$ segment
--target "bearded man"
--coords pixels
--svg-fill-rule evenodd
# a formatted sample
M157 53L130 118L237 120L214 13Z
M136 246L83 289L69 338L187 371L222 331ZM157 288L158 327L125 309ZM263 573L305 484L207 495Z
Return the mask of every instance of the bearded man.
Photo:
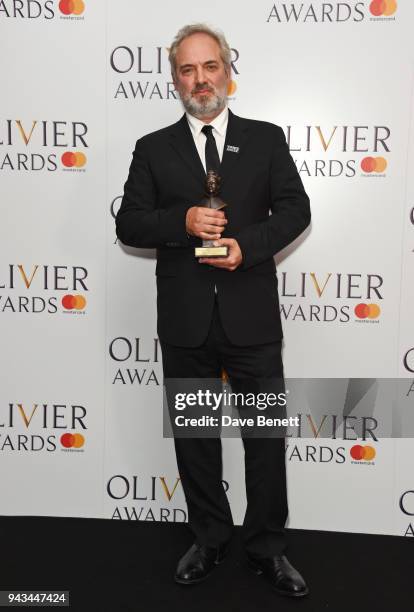
M231 51L223 35L202 24L182 27L171 44L169 56L173 80L186 112L177 123L143 137L137 141L116 222L118 238L126 245L157 249L157 281L158 333L162 350L164 378L171 380L190 378L217 379L224 368L232 386L268 390L270 381L283 379L282 336L274 255L298 236L310 223L309 200L288 149L282 129L270 123L239 118L227 108L227 95L231 72ZM247 507L243 525L244 543L250 569L267 579L278 593L295 597L305 596L309 590L299 572L292 567L285 555L287 544L284 525L288 514L286 484L284 438L244 437ZM176 437L174 441L178 467L188 507L188 521L195 542L178 562L175 579L180 584L193 584L205 579L224 558L232 535L233 523L230 507L222 482L222 451L220 437ZM220 198L229 205L223 211L198 205L204 196L206 172L215 171L221 178ZM227 246L227 256L195 258L195 249L204 240L213 240L217 246Z

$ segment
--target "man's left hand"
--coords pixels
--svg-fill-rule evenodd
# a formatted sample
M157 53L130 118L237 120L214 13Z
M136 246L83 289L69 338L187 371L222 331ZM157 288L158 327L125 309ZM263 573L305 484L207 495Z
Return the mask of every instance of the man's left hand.
M199 263L204 263L233 272L242 262L242 253L238 243L235 239L229 238L223 238L214 241L214 246L228 246L228 257L200 258Z

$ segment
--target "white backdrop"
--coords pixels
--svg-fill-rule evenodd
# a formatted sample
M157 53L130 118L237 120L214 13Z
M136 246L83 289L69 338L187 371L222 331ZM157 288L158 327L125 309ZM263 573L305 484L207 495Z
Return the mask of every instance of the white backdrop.
M223 29L233 51L233 85L229 105L237 115L269 121L282 126L311 202L313 221L305 236L276 257L285 337L284 362L288 378L407 378L405 403L395 407L394 433L401 434L412 409L410 387L414 369L413 289L414 257L414 182L409 170L414 164L412 1L319 2L209 2L182 0L176 3L134 1L26 0L18 11L11 0L0 1L2 96L0 112L0 186L3 211L1 229L0 310L2 330L0 420L1 514L97 517L130 520L186 521L186 510L171 440L162 438L162 363L156 332L155 253L123 247L116 241L114 223L136 138L176 121L183 111L171 82L167 47L182 24L202 21ZM287 440L290 527L414 535L413 439L344 440L339 427L334 439L323 427L318 436ZM235 521L242 523L245 506L242 444L240 440L224 440L224 475ZM350 452L356 444L374 446L374 459L355 461ZM344 397L328 413L343 416Z

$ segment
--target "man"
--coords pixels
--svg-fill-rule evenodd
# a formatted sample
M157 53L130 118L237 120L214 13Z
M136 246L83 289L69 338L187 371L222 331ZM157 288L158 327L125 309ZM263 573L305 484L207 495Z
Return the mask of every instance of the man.
M230 49L222 34L200 24L181 28L169 49L172 76L186 112L178 123L137 140L121 206L117 218L117 235L124 244L136 247L157 248L158 333L161 344L165 379L196 378L219 378L223 367L232 385L260 385L283 377L281 354L282 335L273 255L297 237L310 223L309 201L291 157L281 128L271 124L237 117L227 107L227 91L230 81ZM285 523L287 515L284 439L243 437L245 456L247 508L243 526L244 541L250 567L258 574L262 574L280 594L299 597L307 594L308 589L302 577L290 564L284 554L286 547ZM193 584L206 578L225 555L232 533L233 522L228 501L222 485L221 438L175 438L177 462L188 508L188 522L196 541L178 563L175 580L182 584ZM203 197L206 171L214 169L221 177L220 198L229 205L224 211L199 206ZM228 256L196 259L194 247L201 245L203 238L228 247Z

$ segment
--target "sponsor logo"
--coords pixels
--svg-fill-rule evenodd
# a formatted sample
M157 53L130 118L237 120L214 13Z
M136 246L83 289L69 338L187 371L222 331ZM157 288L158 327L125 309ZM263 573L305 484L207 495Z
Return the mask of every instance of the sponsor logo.
M87 428L86 422L87 410L83 405L53 404L32 404L30 407L22 403L10 403L6 406L0 406L0 451L11 452L54 452L59 449L66 452L84 452L85 436L76 431L80 429L84 432ZM62 430L71 430L63 433Z
M378 320L381 311L379 306L376 304L369 304L361 303L354 307L354 312L358 320Z
M364 459L365 463L376 455L369 450L373 442L377 443L380 424L379 420L373 416L378 395L378 385L376 379L349 379L346 389L342 387L340 393L335 401L342 404L341 412L326 414L320 409L321 403L320 398L333 393L334 388L329 380L328 387L322 379L316 386L312 384L312 391L309 396L312 413L296 413L299 423L298 427L289 428L289 433L285 436L288 443L286 447L286 458L290 461L309 463L332 463L343 464ZM290 403L295 403L295 389L291 387ZM361 414L352 414L353 411L363 412ZM350 449L349 441L354 445ZM357 452L361 448L366 450Z
M77 433L73 434L69 433L65 433L60 438L60 443L64 449L79 449L84 446L85 440L84 435Z
M168 48L160 46L151 47L118 45L111 50L109 58L110 68L115 79L111 87L113 100L175 100L180 98L171 79L171 73L168 58ZM237 64L239 57L239 50L232 48L232 71L235 76L239 74ZM236 82L232 79L228 88L228 96L233 100L237 87ZM135 76L136 74L140 75L139 80L128 78L130 74Z
M364 446L360 445L354 445L349 452L353 460L352 463L359 463L363 462L367 463L368 462L372 464L374 463L373 460L376 456L376 452L375 448L369 445Z
M370 3L369 8L370 12L373 16L378 17L382 16L387 17L393 16L397 9L397 4L396 0L374 0Z
M237 85L235 81L233 80L231 80L228 86L227 93L228 97L233 97L237 89Z
M9 264L0 274L0 312L14 314L32 313L37 314L55 314L59 312L67 314L86 314L86 298L83 293L88 291L87 281L88 271L84 266L38 265ZM82 291L82 293L67 294L67 290Z
M383 125L348 125L325 127L319 125L293 126L288 124L285 128L286 140L298 170L299 174L307 176L334 178L339 177L352 178L356 176L358 166L362 169L361 176L383 176L388 163L383 156L366 156L365 153L390 153L390 147L391 127Z
M84 20L85 2L81 0L47 0L0 0L0 18L30 19L32 21L39 19L53 20L57 14L61 19L72 20Z
M387 167L387 162L385 158L381 157L366 157L361 160L360 166L362 170L365 175L378 176L385 176L384 173Z
M80 311L85 309L86 305L86 298L82 295L75 295L67 294L62 298L61 303L65 310L76 310Z
M59 9L62 14L67 16L72 15L80 16L84 12L85 8L85 3L81 0L60 0L59 5Z
M159 342L158 338L145 338L138 337L131 339L121 336L119 336L110 341L109 348L109 355L115 366L111 375L112 385L139 385L145 387L160 386L161 375L159 359Z
M346 447L342 445L338 446L336 440L355 441L359 438L364 441L368 439L378 441L375 431L378 427L378 421L372 416L362 416L338 414L324 414L317 416L310 414L297 413L299 424L297 428L291 428L289 433L286 437L292 438L292 443L286 444L286 460L308 463L331 463L344 464L347 460ZM295 439L312 439L316 440L314 444L293 443ZM368 385L364 390L366 394L372 386ZM358 398L360 398L362 388L359 388ZM358 390L354 382L353 391ZM332 444L326 443L328 439L332 440ZM351 448L350 456L353 457ZM369 455L367 450L367 460ZM358 448L354 445L353 449ZM367 444L364 448L368 448Z
M395 20L394 15L397 9L397 2L394 0L376 0L370 1L366 0L358 2L298 2L276 2L272 4L270 10L267 10L266 17L266 22L280 24L284 23L289 24L305 23L309 24L322 23L326 24L341 23L359 23L369 20L374 21L383 20Z
M77 169L82 168L86 163L87 159L85 154L81 152L65 152L61 157L61 161L65 169Z
M375 465L374 459L376 455L375 447L369 446L354 445L347 453L346 447L329 444L314 443L316 444L290 444L286 445L286 457L288 461L303 463L330 463L343 464L347 463L347 456L350 456L350 464L367 465Z
M380 323L381 308L377 303L367 302L360 302L361 299L370 300L383 300L383 277L377 274L369 274L329 273L302 272L298 275L294 275L285 271L280 274L280 312L282 319L300 322L323 323L336 323L345 324L350 322L367 323Z
M85 172L86 156L84 152L79 150L62 152L62 149L77 149L81 147L88 148L87 136L88 128L85 122L76 122L45 120L40 121L36 120L29 121L7 119L0 122L0 171L14 171L53 172L57 170Z

